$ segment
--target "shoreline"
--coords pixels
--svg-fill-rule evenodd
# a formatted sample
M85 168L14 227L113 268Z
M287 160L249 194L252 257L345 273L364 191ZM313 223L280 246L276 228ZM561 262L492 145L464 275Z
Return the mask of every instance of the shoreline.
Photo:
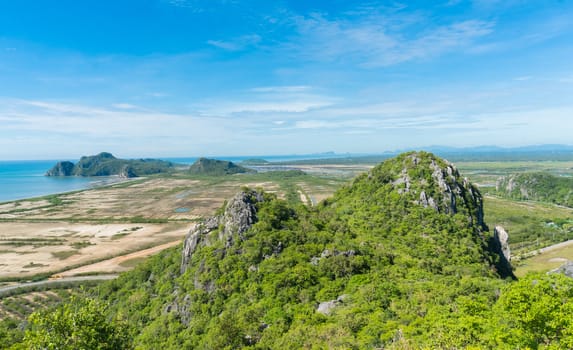
M111 175L113 176L97 177L82 177L78 176L70 177L64 177L58 178L58 180L73 179L79 179L86 180L86 185L82 188L66 191L49 192L37 195L8 199L0 199L0 205L10 204L11 203L25 201L35 201L43 199L46 197L61 195L67 195L95 189L108 187L123 183L147 179L146 177L126 178L119 177L118 175Z

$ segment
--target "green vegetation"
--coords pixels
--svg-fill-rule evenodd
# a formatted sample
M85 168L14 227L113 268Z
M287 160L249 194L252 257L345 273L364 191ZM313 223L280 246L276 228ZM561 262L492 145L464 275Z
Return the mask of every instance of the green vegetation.
M67 289L66 286L58 286L58 288L51 288L50 291L42 287L36 287L29 289L24 292L21 290L15 290L10 293L3 293L0 302L0 319L11 319L20 322L26 320L35 309L43 309L56 306L61 302L68 299L73 292Z
M160 173L166 173L171 172L175 169L175 164L163 160L151 159L126 160L116 158L111 153L103 152L94 156L83 156L76 165L70 162L59 162L45 174L51 176L103 176L120 175L128 178Z
M532 173L523 173L510 175L499 179L496 188L496 194L512 199L542 201L570 207L573 207L573 177L556 176L548 173L540 172L534 172Z
M73 242L71 245L71 247L78 250L95 244L88 241L81 241L79 242Z
M256 208L256 223L247 231L232 233L232 239L219 239L227 230L222 226L205 235L205 243L198 242L182 272L181 246L169 249L137 265L135 269L90 291L86 299L65 304L56 309L57 320L45 312L32 317L24 340L7 325L0 324L0 330L9 329L6 345L39 341L54 324L63 325L62 332L49 340L64 349L70 332L78 329L78 341L89 341L95 336L121 333L125 335L119 348L132 346L139 349L233 349L237 348L266 349L316 348L341 349L383 348L388 349L482 349L557 349L573 347L573 281L560 275L529 275L516 282L501 261L492 236L483 219L482 197L478 189L466 181L446 162L429 154L421 152L405 154L385 162L338 190L334 196L314 207L304 206L290 194L283 201L273 194L244 189L249 200ZM485 200L485 221L491 225L501 223L519 240L527 242L534 238L546 242L565 239L569 231L568 209L533 203L531 211L537 216L519 219L531 204L488 196ZM283 189L296 193L309 176L299 172L244 175L244 181L277 178ZM110 328L95 327L96 331L89 334L82 333L82 323L61 321L81 316L96 325L104 317ZM526 232L530 224L539 223L555 230L538 237L538 231Z
M541 254L537 254L526 259L520 260L517 264L515 273L517 277L522 277L531 272L538 272L538 273L550 271L558 268L568 260L573 261L573 245L565 244L564 245L555 247Z
M45 237L43 238L38 237L36 238L24 238L4 237L0 239L0 245L7 246L19 247L24 246L30 246L37 247L44 246L63 245L65 242L65 240L60 238Z
M48 266L41 263L37 263L31 262L28 264L23 266L23 268L32 268L41 267Z
M518 257L552 244L562 242L566 240L573 239L573 209L561 207L545 203L527 201L519 201L491 196L485 196L484 201L485 221L492 226L501 225L507 230L510 236L510 243L512 251L512 255Z
M194 163L190 166L189 171L190 174L198 175L215 176L219 176L236 174L243 173L250 173L254 172L253 170L240 166L232 162L205 158L200 158Z
M34 313L29 318L29 322L22 345L16 345L16 349L45 349L72 350L83 349L118 350L131 348L131 342L126 331L126 327L124 323L117 321L110 322L105 315L106 305L96 300L84 298L76 298L72 297L71 301L58 308Z
M69 251L65 251L51 252L51 255L61 260L64 260L70 257L79 253L77 250L67 250Z

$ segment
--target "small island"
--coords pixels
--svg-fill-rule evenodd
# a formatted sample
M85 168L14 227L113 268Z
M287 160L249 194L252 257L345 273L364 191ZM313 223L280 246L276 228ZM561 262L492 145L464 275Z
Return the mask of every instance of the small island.
M59 162L46 172L45 176L81 176L85 177L92 176L118 176L126 178L130 178L160 173L172 172L175 168L175 164L170 162L156 159L120 159L107 152L102 152L93 156L84 156L75 164L69 161L63 161Z
M189 169L189 173L196 175L202 175L217 176L237 174L244 173L255 173L256 171L236 164L232 162L213 159L204 158L200 158L194 163L193 163Z

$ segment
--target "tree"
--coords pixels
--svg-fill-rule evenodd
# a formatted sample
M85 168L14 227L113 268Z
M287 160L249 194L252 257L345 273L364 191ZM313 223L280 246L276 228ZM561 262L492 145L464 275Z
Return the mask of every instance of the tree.
M53 310L45 310L33 313L29 318L29 327L26 331L23 344L28 349L68 350L95 349L101 350L110 349L132 349L131 342L125 324L114 320L109 320L106 316L106 305L93 299L73 297L71 301Z
M500 298L494 307L494 314L498 316L495 335L498 345L505 345L509 348L529 348L533 349L542 348L573 348L573 279L560 274L533 274L527 276L519 281L508 286L503 290Z

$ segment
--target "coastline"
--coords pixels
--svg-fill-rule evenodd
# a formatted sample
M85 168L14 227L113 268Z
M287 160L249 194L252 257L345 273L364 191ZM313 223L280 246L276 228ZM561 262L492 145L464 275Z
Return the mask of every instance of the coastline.
M57 195L65 195L88 190L105 187L127 182L145 179L145 177L129 178L123 178L117 175L102 177L49 177L42 175L39 184L36 184L36 189L25 191L29 192L21 196L15 193L22 193L14 189L10 191L1 191L4 187L10 185L5 183L4 179L0 178L0 205L14 202L39 200L45 197ZM42 182L47 183L47 186L41 186ZM29 176L28 178L39 177L40 176Z

